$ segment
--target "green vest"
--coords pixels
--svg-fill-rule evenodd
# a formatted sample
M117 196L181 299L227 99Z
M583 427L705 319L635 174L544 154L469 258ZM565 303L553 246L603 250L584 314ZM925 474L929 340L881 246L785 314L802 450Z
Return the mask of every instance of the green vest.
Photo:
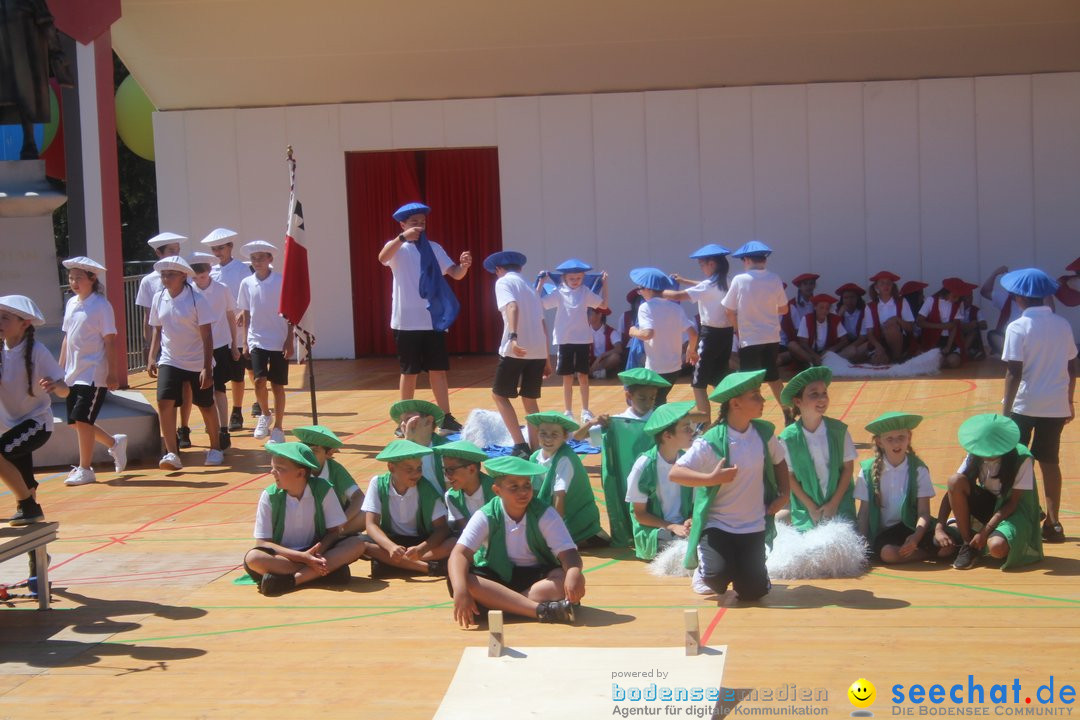
M273 533L273 542L280 545L283 537L286 511L286 500L288 493L273 483L266 490L270 502ZM309 475L307 482L313 497L314 503L316 542L322 539L326 534L326 525L322 503L326 495L332 488L326 480Z
M446 488L445 478L440 456L436 454L432 456L432 462L435 478L428 478L429 481L433 479L440 491L445 492ZM432 448L445 444L448 442L443 436L435 432L432 436L430 446Z
M422 478L415 486L419 494L419 501L416 519L417 535L423 538L429 536L433 532L432 515L436 503L442 499L431 483ZM380 500L381 510L380 526L386 534L393 532L389 506L389 495L391 483L389 472L376 477L376 485Z
M832 498L836 491L844 463L843 458L847 424L824 416L828 448L828 473L827 492L823 493L813 460L804 434L802 421L798 420L784 429L779 436L784 442L791 462L790 470L802 489L819 507ZM814 526L807 509L793 492L790 497L791 525L800 532L805 532ZM854 483L853 478L838 507L837 515L855 522Z
M452 504L466 521L469 519L471 514L468 508L465 492L459 490L451 489L446 492L446 497L448 504ZM495 494L492 488L493 480L486 473L481 472L479 477L482 494L485 504L494 498Z
M633 514L625 500L627 492L627 478L637 458L654 444L653 438L644 434L645 421L620 417L611 417L602 437L601 480L613 547L625 547L635 542L634 536L636 532L631 521Z
M544 503L552 504L554 482L557 468L562 458L567 458L571 463L573 470L573 477L565 496L563 519L575 543L579 543L600 533L599 512L587 472L578 456L565 442L556 452L551 461L548 471L537 489L535 475L533 481L536 497ZM541 451L537 450L532 456L532 461L536 463Z
M1033 482L1032 490L1021 491L1011 488L1009 495L999 495L995 504L995 512L999 510L1011 496L1011 492L1023 492L1021 499L1011 516L997 525L996 531L1001 533L1009 543L1009 553L1001 567L1004 570L1027 565L1043 559L1040 510L1037 484ZM1016 450L1021 458L1021 464L1032 457L1029 449L1018 443Z
M918 487L917 483L918 469L926 466L915 454L909 452L907 457L908 467L908 474L904 497L901 502L901 521L906 527L915 530L918 519ZM876 458L869 458L861 463L861 469L863 477L866 483L869 507L869 539L872 543L881 530L881 509L878 505L877 500L879 479L874 479L871 472Z
M694 499L693 520L688 541L687 553L684 559L684 568L693 569L698 565L698 545L708 519L708 511L718 491L719 486L694 487ZM774 466L768 448L768 441L772 438L774 431L774 424L755 418L750 424L758 433L762 441L764 450L763 477L763 498L766 509L778 495ZM728 427L726 423L715 426L706 432L702 439L709 443L715 453L724 460L728 460ZM765 543L771 548L772 542L776 534L774 516L765 514Z
M487 545L477 550L474 556L474 564L478 567L489 567L505 582L510 582L514 567L509 558L506 546L506 533L504 511L501 499L496 497L479 509L486 517L488 525ZM539 520L549 506L534 497L526 509L526 539L529 549L541 564L557 568L560 564L539 529Z
M638 487L642 494L647 496L646 508L649 513L663 520L662 508L657 488L658 481L657 468L658 448L654 447L642 454L648 459L638 482ZM631 521L633 525L635 553L638 558L650 561L657 553L657 539L659 528L640 525L635 514L631 511ZM689 517L693 505L693 488L680 486L681 494L680 513L683 518Z
M327 460L327 464L329 468L328 478L327 478L343 508L347 506L351 494L353 490L358 488L357 484L345 467L332 458Z

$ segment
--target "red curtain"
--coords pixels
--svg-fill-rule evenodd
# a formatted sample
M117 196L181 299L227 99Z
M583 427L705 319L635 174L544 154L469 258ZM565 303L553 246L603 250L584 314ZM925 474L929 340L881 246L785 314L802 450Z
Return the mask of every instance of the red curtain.
M424 152L425 202L433 208L428 220L428 237L441 244L456 263L462 251L470 250L474 263L464 280L447 279L460 302L461 309L458 319L448 332L447 345L450 353L496 353L501 335L501 324L494 297L494 277L482 270L482 261L490 254L502 249L498 157L497 148L432 150Z
M377 256L384 244L400 232L400 225L391 217L395 209L408 202L421 200L417 171L416 153L412 151L346 153L346 175L348 207L350 258L353 287L353 316L355 353L357 357L395 354L395 345L390 327L392 284L392 272L378 261Z

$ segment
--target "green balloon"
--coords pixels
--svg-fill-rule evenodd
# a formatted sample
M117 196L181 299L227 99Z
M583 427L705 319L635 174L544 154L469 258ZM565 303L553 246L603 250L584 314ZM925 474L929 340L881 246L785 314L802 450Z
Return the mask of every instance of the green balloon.
M59 103L54 89L50 86L49 90L50 112L50 119L43 127L43 141L41 151L47 150L55 138L60 124L60 116Z
M138 156L151 161L155 160L152 115L155 108L145 93L130 74L120 85L116 93L116 117L117 133L125 145Z

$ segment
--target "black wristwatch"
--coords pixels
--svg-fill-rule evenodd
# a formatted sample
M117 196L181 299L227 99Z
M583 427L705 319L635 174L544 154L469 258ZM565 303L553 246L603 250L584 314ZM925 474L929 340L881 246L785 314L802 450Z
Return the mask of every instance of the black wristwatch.
M511 332L510 334L509 332L508 339L511 340L517 340L519 335L515 332Z
M407 242L407 241L403 233L399 235L397 239L401 242L403 243Z

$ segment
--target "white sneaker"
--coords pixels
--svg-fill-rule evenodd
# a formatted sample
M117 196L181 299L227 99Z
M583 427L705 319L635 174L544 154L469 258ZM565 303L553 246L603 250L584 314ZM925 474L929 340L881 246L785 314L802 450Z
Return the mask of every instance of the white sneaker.
M279 428L274 428L270 434L270 438L267 444L285 443L285 436L283 430Z
M253 433L253 437L257 439L262 439L268 437L270 434L271 418L269 415L260 415Z
M70 486L77 486L96 482L96 475L92 468L88 468L74 467L72 471L65 480L65 485Z
M567 418L573 422L574 418L572 410L563 410L563 415Z
M207 451L204 465L213 466L224 464L224 454L221 450L212 448Z
M115 445L108 450L108 452L114 459L116 473L122 473L126 469L127 463L127 452L128 436L125 434L118 434L113 437Z
M174 453L168 452L163 456L159 462L159 468L165 470L174 470L178 471L183 469L183 465L179 457Z
M715 593L704 581L700 569L700 564L695 570L691 582L691 586L693 591L698 594L705 595L714 595Z
M585 425L589 423L594 419L594 415L587 409L583 409L581 413L581 424Z

